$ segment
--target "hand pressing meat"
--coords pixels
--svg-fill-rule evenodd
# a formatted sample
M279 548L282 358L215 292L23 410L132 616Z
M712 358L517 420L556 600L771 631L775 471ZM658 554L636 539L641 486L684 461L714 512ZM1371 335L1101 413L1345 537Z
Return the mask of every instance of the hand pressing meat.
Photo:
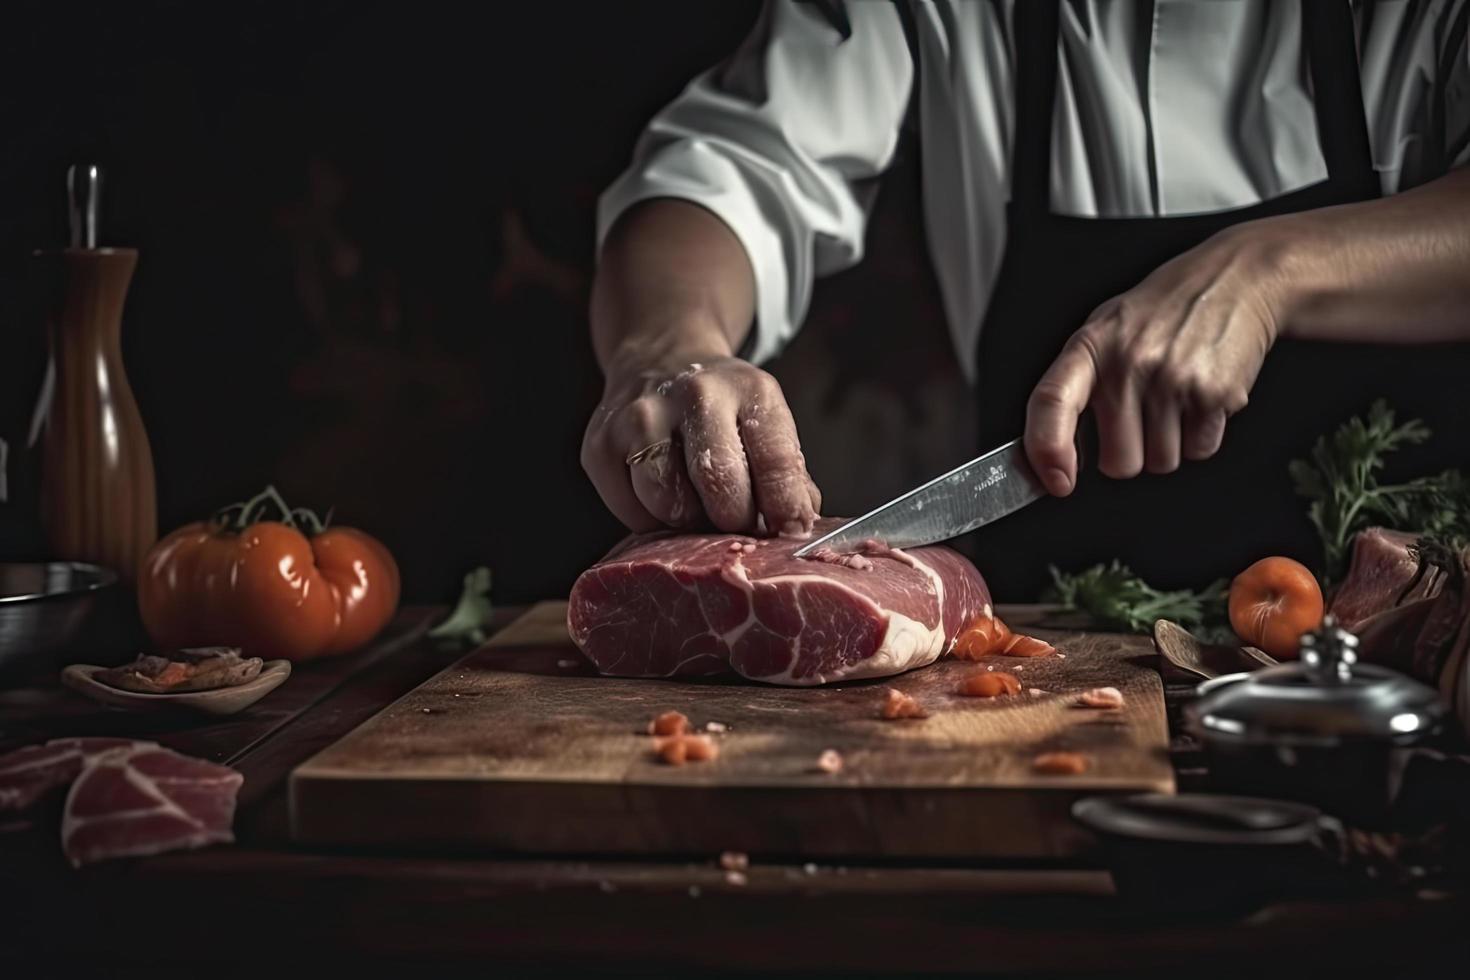
M648 359L626 355L609 370L605 395L589 424L582 452L583 465L610 509L634 531L648 531L663 526L684 527L711 526L728 531L754 533L758 517L767 532L805 538L820 507L820 496L805 467L794 423L778 384L768 374L736 358L704 355Z
M757 533L758 523L770 534L806 536L820 508L821 498L806 469L793 419L777 381L765 372L734 356L752 319L753 288L744 249L725 225L700 207L663 199L633 210L608 234L592 299L592 336L606 380L604 395L587 428L581 452L582 465L610 510L633 531L710 526L728 532Z

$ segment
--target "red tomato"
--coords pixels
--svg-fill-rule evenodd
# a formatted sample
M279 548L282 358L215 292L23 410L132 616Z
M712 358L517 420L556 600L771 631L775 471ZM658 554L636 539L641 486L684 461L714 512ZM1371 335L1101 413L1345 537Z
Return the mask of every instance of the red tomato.
M241 508L236 518L190 524L164 537L146 555L138 585L140 613L151 639L161 649L217 645L240 647L244 655L298 661L343 653L365 645L389 622L397 607L401 587L397 566L387 548L366 533L347 527L330 527L308 535L294 525L299 521L321 528L313 515L308 523L300 511L282 510L283 521L256 520L254 506L264 495ZM266 491L278 503L274 490Z

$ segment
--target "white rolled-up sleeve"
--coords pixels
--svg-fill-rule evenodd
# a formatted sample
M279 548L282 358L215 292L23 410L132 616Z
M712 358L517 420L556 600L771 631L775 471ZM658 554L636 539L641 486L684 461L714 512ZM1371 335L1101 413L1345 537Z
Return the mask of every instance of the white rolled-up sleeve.
M891 3L857 2L842 6L851 28L847 37L813 5L784 0L769 0L754 33L728 62L699 76L650 122L637 144L632 164L600 197L598 209L598 247L621 214L636 203L653 198L677 198L703 206L722 220L742 243L754 272L757 317L741 355L758 364L779 353L796 333L808 309L815 277L851 266L861 260L869 194L865 185L881 174L894 156L915 72L899 16Z

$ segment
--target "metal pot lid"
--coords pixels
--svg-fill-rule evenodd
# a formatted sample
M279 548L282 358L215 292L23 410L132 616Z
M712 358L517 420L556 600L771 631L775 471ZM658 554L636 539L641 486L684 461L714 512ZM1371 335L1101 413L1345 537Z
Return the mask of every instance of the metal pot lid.
M1204 738L1273 742L1329 743L1341 740L1384 740L1399 743L1415 741L1437 728L1444 710L1435 690L1395 671L1376 665L1356 663L1357 637L1338 626L1334 618L1327 615L1317 631L1302 636L1301 660L1243 674L1234 674L1213 679L1198 686L1199 700L1185 710L1194 732Z

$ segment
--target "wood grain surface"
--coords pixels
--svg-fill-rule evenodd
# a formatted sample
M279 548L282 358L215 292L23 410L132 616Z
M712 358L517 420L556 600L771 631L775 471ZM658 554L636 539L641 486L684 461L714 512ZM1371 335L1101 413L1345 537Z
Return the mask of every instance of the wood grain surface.
M290 787L291 834L299 843L429 849L625 854L706 854L728 849L770 856L852 857L1025 858L1073 856L1088 843L1067 815L1074 799L1097 792L1173 791L1162 691L1147 639L1066 631L1037 631L1058 645L1065 657L1034 659L993 658L980 665L947 661L895 678L810 689L772 687L739 680L657 681L598 677L565 634L565 603L542 603L483 647L428 681L292 772ZM652 716L670 709L684 711L699 728L712 721L725 725L717 761L673 767L658 762L644 729ZM1046 692L992 700L955 696L960 679L989 665L1017 671L1023 686ZM1038 752L1081 751L1091 764L1081 776L1040 776L1031 767ZM932 713L924 720L883 721L878 708L889 685L913 695ZM1127 702L1120 711L1076 708L1076 693L1102 684L1120 688ZM844 757L842 772L823 774L815 761L829 747Z

